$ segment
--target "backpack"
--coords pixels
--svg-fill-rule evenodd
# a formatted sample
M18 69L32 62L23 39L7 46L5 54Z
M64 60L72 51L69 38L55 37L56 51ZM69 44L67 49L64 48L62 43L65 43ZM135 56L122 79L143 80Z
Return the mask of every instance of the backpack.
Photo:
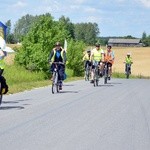
M1 88L1 90L2 94L6 94L8 91L8 85L6 83L6 79L2 76L0 76Z

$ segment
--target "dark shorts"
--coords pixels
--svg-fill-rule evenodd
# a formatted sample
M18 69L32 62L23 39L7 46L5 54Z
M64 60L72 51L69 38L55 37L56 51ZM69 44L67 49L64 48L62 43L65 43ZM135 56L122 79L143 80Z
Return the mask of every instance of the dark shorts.
M65 78L65 65L59 64L58 67L58 80L64 80ZM55 66L55 64L52 64L50 68L50 72L53 73Z
M88 60L84 62L84 66L86 69L87 65L90 66L92 65L90 61L89 62Z

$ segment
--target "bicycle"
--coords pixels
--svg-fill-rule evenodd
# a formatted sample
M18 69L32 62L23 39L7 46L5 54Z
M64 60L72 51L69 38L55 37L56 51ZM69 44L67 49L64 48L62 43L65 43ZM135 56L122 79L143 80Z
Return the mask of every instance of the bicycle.
M85 70L85 81L89 81L90 75L90 68L89 64L87 64Z
M94 87L97 86L98 86L99 80L99 64L98 63L100 62L95 61L94 64L95 65L94 72Z
M128 80L131 73L131 64L126 64L126 77Z
M108 76L108 66L107 62L104 62L104 68L103 72L104 80L104 84L107 84Z
M61 84L62 84L60 80L58 80L58 66L61 64L65 65L63 64L65 63L59 62L53 62L54 66L55 66L54 69L52 76L52 93L54 94L55 93L59 93L60 91L59 87L60 85Z

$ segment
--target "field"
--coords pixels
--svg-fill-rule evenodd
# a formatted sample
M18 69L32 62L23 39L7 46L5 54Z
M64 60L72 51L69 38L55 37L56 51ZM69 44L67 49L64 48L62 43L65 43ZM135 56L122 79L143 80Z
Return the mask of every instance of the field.
M132 70L132 74L137 76L141 76L150 77L150 47L119 47L121 48L117 47L114 47L113 49L115 53L115 62L113 68L113 72L117 72L124 73L124 63L123 63L125 59L126 54L129 52L130 52L133 60Z

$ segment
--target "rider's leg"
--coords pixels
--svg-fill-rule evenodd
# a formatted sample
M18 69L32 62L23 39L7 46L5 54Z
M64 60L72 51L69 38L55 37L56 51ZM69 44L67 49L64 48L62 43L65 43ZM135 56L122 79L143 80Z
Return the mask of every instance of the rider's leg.
M58 75L59 85L59 89L62 90L62 82L64 79L64 65L59 65L58 68Z
M94 71L95 67L96 66L92 65L91 76L91 83L93 83L94 79Z
M99 66L100 70L100 75L102 78L103 74L104 65L101 61Z
M111 77L112 73L112 64L110 63L108 63L108 77Z
M127 64L125 64L125 75L127 72Z

